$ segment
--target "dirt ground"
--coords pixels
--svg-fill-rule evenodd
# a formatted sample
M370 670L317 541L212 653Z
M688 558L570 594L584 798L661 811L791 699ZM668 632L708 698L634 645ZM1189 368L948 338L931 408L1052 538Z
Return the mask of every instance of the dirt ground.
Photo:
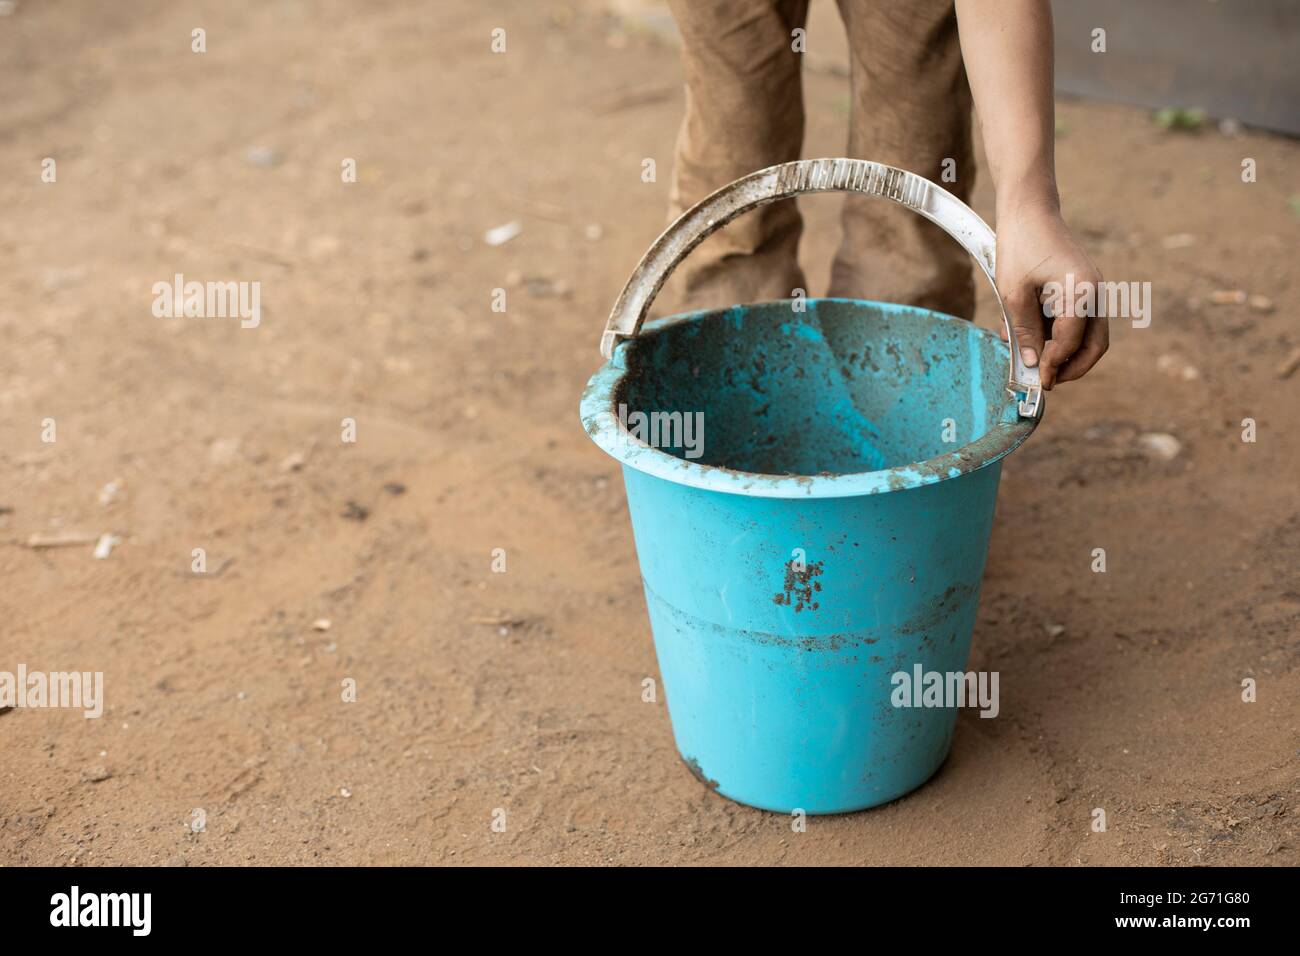
M1043 426L1006 466L970 666L1001 672L1000 719L962 714L950 760L927 787L875 811L811 820L802 834L784 817L736 805L702 787L676 757L664 702L642 703L642 678L658 677L620 476L581 431L576 408L610 303L664 220L672 147L683 104L675 49L654 28L565 2L137 0L119 4L22 0L0 27L0 669L104 671L106 715L16 708L0 715L0 864L1294 864L1300 861L1300 502L1297 498L1299 377L1277 369L1296 346L1298 144L1262 133L1163 132L1143 110L1070 101L1060 103L1059 169L1066 213L1109 278L1153 282L1153 323L1143 330L1116 323L1111 353L1085 381L1053 393ZM151 286L174 275L261 282L262 321L154 318ZM843 75L820 67L807 76L808 156L842 153L848 100ZM838 232L834 196L805 202L809 275L823 285ZM93 543L36 550L30 536L74 533L121 538L107 559L92 558ZM1169 461L1143 451L1141 432L1171 433L1181 448ZM523 233L499 247L484 243L484 231L517 219ZM991 217L990 182L981 174L975 206ZM1215 304L1224 289L1271 302ZM489 52L492 28L507 28L507 53ZM193 549L204 548L210 574L191 574ZM1258 182L1241 182L1242 157L1257 160ZM641 182L642 159L657 159L657 182ZM57 182L41 182L43 158L57 159ZM508 289L508 312L490 310L496 287ZM191 52L193 28L206 29L207 53ZM1107 550L1107 573L1089 570L1096 547ZM1258 701L1242 702L1242 679L1257 680ZM1107 832L1091 832L1093 808L1107 811ZM341 182L344 159L357 160L357 183ZM342 419L356 420L356 443L341 442ZM494 548L506 549L507 573L492 573ZM1258 421L1257 442L1242 442L1245 417Z

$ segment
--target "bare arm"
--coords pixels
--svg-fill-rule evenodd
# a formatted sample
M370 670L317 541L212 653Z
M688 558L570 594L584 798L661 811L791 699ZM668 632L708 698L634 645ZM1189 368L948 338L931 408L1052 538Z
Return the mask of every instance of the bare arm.
M1055 172L1052 20L1048 0L956 0L961 45L997 197L997 282L1025 352L1027 365L1042 359L1041 372L1044 388L1080 377L1096 363L1109 345L1106 319L1075 314L1072 302L1061 302L1054 319L1044 317L1041 300L1046 282L1066 283L1066 274L1073 274L1074 283L1100 281L1100 273L1061 219Z

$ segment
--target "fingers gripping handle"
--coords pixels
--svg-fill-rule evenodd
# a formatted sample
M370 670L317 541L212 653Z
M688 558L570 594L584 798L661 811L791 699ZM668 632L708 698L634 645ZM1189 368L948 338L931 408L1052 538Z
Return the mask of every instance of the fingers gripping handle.
M618 341L637 335L651 304L669 275L693 248L726 223L751 209L805 192L856 192L890 200L906 207L940 226L973 256L992 286L1002 315L1010 348L1009 390L1022 397L1017 404L1021 417L1037 417L1041 406L1040 370L1024 365L1011 321L995 285L995 235L986 223L962 201L935 184L911 172L865 160L841 158L796 161L760 170L724 186L684 213L662 233L642 258L612 309L601 343L601 354L608 359Z

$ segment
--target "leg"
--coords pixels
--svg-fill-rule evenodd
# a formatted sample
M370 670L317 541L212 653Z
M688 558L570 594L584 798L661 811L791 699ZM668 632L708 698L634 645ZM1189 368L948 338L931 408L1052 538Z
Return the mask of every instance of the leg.
M675 217L719 187L757 169L799 158L804 122L800 70L802 55L793 51L791 30L805 25L808 0L671 0L672 11L682 34L682 54L686 85L686 114L679 133L670 199L670 216ZM694 251L681 267L684 308L695 309L790 297L794 288L807 288L796 258L802 221L794 201L783 201L754 211L729 224Z
M971 135L971 97L960 52L953 0L838 0L850 43L853 102L848 154L903 168L930 179L967 201L976 172ZM975 298L969 256L942 230L913 213L871 197L848 196L843 211L843 241L832 268L831 295L912 304L964 317L973 316ZM955 182L944 182L945 159L955 160Z

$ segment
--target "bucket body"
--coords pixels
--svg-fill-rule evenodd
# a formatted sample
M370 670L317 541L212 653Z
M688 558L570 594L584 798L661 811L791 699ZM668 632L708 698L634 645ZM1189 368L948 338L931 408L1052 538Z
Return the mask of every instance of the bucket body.
M1006 386L1007 346L970 323L921 309L846 300L811 300L800 311L787 301L671 317L650 325L637 340L623 343L587 387L582 418L594 440L621 461L654 643L676 744L685 763L706 786L742 803L780 812L833 813L865 808L894 799L923 783L941 766L951 745L957 708L945 706L900 705L896 676L966 670L1003 456L1025 439L1037 422L1021 420ZM653 447L635 413L699 415L697 442Z
M893 799L920 785L938 769L949 749L957 711L949 708L895 708L890 701L894 673L962 671L967 662L1000 469L996 464L949 482L882 495L804 500L744 497L677 485L624 466L627 492L651 626L677 746L686 764L707 785L740 802L782 812L832 813L864 808ZM792 554L805 552L802 573Z

